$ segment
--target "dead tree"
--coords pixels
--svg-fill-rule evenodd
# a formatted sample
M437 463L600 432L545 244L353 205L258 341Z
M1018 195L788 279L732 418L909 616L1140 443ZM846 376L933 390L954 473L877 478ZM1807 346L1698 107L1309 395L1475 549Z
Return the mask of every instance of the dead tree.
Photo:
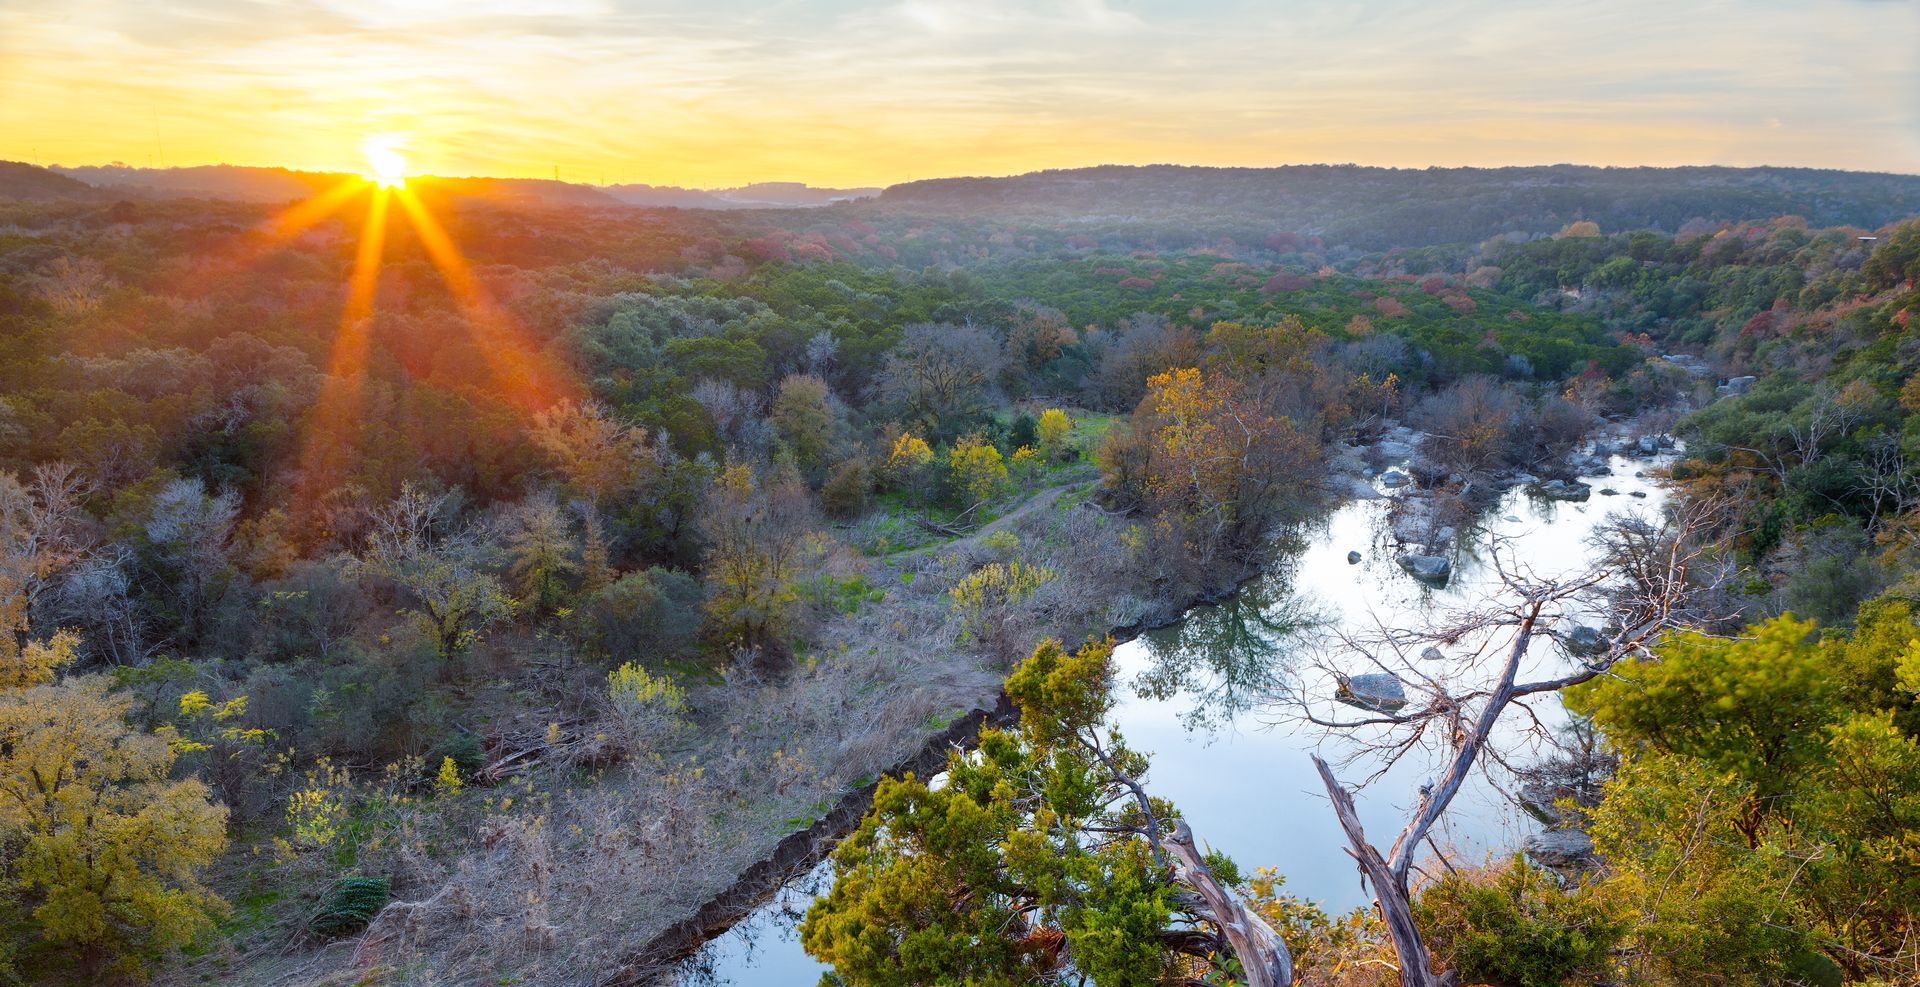
M1512 563L1497 540L1491 554L1501 587L1486 604L1445 615L1429 626L1415 631L1384 629L1370 637L1345 636L1331 654L1350 664L1357 654L1376 670L1366 682L1324 664L1321 670L1341 684L1336 701L1365 710L1364 715L1343 715L1308 681L1281 698L1281 714L1343 736L1355 748L1343 764L1371 758L1377 767L1366 781L1375 780L1397 763L1426 752L1436 756L1437 772L1421 786L1405 823L1385 851L1364 831L1350 791L1318 753L1312 756L1357 863L1373 895L1397 958L1402 987L1439 987L1453 982L1452 974L1434 974L1432 959L1413 915L1410 879L1420 852L1472 773L1490 761L1506 766L1513 745L1495 742L1496 730L1509 715L1534 737L1548 732L1530 703L1607 673L1616 663L1647 652L1658 636L1682 623L1687 595L1699 589L1690 574L1707 548L1691 536L1708 509L1702 506L1669 520L1663 537L1648 539L1629 566L1616 559L1563 578L1545 578ZM1548 673L1527 660L1541 637L1558 638L1565 646L1566 662ZM1581 630L1580 620L1606 619L1609 631Z

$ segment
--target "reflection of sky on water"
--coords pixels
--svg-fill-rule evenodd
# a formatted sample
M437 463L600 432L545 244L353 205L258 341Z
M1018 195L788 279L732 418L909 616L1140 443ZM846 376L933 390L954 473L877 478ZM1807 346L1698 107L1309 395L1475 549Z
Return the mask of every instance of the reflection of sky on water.
M1288 889L1339 911L1367 903L1355 866L1342 850L1346 844L1308 755L1322 740L1320 733L1271 724L1275 718L1260 702L1339 628L1362 634L1376 625L1412 628L1438 609L1469 606L1489 598L1501 583L1484 557L1491 535L1507 540L1502 555L1544 577L1577 573L1593 558L1587 539L1611 511L1655 512L1665 497L1653 481L1633 476L1647 464L1615 458L1614 475L1592 481L1596 494L1586 503L1553 502L1512 490L1486 516L1480 537L1467 537L1447 587L1430 590L1398 569L1383 500L1349 502L1300 534L1298 550L1227 603L1197 610L1181 623L1120 646L1116 653L1121 682L1114 721L1130 745L1153 756L1147 788L1177 805L1203 840L1233 857L1244 870L1270 865L1286 875ZM688 983L812 987L823 970L802 951L793 928L809 894L790 887L773 903L709 945L701 973L685 977ZM1478 774L1435 829L1435 840L1449 852L1476 857L1516 847L1533 825ZM1370 836L1384 846L1399 831L1416 786L1432 776L1427 759L1413 758L1363 789L1356 802ZM1340 739L1319 746L1349 785L1370 773L1365 763L1339 768ZM1533 672L1549 670L1560 662L1556 648L1542 640L1531 653ZM1350 550L1362 553L1360 564L1346 562Z

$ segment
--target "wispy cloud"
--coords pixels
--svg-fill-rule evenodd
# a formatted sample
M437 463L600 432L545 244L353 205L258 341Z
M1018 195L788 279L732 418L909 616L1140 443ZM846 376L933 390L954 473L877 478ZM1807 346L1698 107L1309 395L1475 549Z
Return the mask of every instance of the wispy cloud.
M447 173L548 174L556 163L572 178L723 184L770 177L861 184L951 173L998 173L1108 161L1252 164L1323 160L1409 165L1583 160L1604 163L1777 163L1920 171L1920 3L1619 0L1610 4L1311 0L917 0L756 3L743 0L189 0L165 5L99 0L12 0L0 8L0 156L83 161L248 162L355 168L358 143L369 132L409 133L415 165Z

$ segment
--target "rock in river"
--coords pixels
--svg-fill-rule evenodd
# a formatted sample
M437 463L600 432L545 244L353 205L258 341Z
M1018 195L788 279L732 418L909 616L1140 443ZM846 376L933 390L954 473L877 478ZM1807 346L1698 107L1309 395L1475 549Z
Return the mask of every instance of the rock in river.
M1404 686L1395 675L1388 673L1371 673L1351 676L1340 676L1336 699L1342 703L1375 712L1392 712L1408 705Z
M1536 494L1549 499L1569 501L1584 501L1590 498L1592 489L1588 484L1555 479L1537 485L1532 489Z
M1451 563L1449 559L1440 556L1413 554L1409 553L1398 556L1396 561L1406 572L1423 581L1444 585L1451 575Z
M1560 634L1560 638L1568 651L1576 655L1593 655L1605 650L1606 641L1601 631L1593 627L1585 625L1575 625Z
M1347 562L1350 564L1359 564L1362 560L1362 556L1360 552L1356 550L1350 550L1347 554Z
M1542 866L1557 869L1582 869L1591 862L1594 845L1590 837L1576 829L1553 829L1527 838L1523 845L1526 855Z
M1405 473L1399 470L1390 470L1381 475L1380 480L1381 484L1389 489L1397 489L1407 486L1412 482L1410 477Z

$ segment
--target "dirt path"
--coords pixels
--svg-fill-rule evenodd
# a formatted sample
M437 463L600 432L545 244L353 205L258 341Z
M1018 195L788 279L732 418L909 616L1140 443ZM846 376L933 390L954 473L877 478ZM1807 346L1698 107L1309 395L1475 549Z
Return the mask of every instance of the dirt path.
M974 543L998 531L1010 529L1032 514L1052 508L1059 498L1069 492L1088 489L1099 481L1095 477L1045 488L999 517L964 536L931 543L879 557L888 560L910 559L948 549L963 547Z

